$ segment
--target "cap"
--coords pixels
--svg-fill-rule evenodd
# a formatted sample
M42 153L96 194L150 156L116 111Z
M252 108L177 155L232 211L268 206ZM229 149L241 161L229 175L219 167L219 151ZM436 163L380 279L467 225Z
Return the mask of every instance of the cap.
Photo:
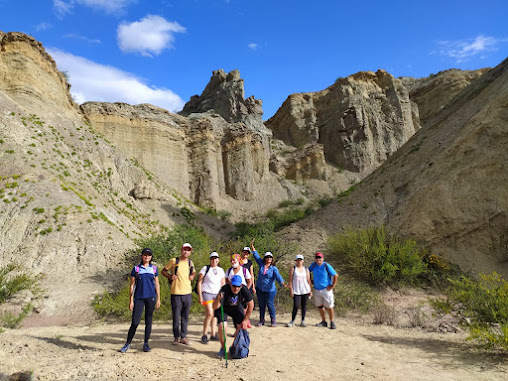
M212 258L219 258L219 254L218 253L214 251L215 252L211 252L209 257Z
M242 277L238 275L234 275L231 279L231 285L236 286L241 286L242 284Z
M324 258L324 255L320 252L316 252L315 257L319 257Z
M268 253L267 251L264 255L264 257L272 257L273 259L273 254L272 253L268 251Z
M182 246L182 248L188 247L192 249L192 247L190 243L184 243Z
M304 259L303 255L296 255L295 260L301 259L302 261Z
M251 251L249 247L245 247L241 250L244 251L252 252Z
M238 254L232 254L230 258L230 260L234 260L240 262L242 260L240 255Z
M148 254L153 255L152 249L150 248L143 248L141 253L144 254Z

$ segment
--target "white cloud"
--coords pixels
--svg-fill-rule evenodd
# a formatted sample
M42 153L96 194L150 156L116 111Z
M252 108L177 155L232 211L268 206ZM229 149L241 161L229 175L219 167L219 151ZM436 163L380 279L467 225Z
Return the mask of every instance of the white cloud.
M41 22L41 23L35 26L36 31L39 31L48 29L52 27L52 24L45 22Z
M159 88L147 85L144 81L133 74L114 67L100 64L89 60L51 47L48 52L55 60L60 70L65 71L69 74L71 86L71 93L78 104L87 101L122 102L132 104L149 103L173 112L183 109L184 102L179 96L169 89Z
M96 10L103 11L109 14L122 14L127 6L137 0L53 0L54 8L57 14L61 17L68 13L70 13L76 4L89 7Z
M258 48L258 44L256 43L249 43L248 46L250 49L255 50Z
M439 41L438 43L440 47L438 51L439 54L453 58L457 60L457 62L462 62L475 56L480 56L480 58L485 58L488 54L497 50L500 43L506 42L506 39L500 39L493 37L480 35L473 39L452 41Z
M100 44L101 42L101 40L97 39L93 39L77 34L71 33L63 36L63 37L68 38L86 41L87 42L93 44Z
M160 16L154 15L148 15L139 21L128 23L124 21L120 24L117 30L117 36L120 49L124 52L137 52L144 56L158 55L165 49L169 49L173 48L174 37L174 33L182 33L187 30L176 22L169 22Z

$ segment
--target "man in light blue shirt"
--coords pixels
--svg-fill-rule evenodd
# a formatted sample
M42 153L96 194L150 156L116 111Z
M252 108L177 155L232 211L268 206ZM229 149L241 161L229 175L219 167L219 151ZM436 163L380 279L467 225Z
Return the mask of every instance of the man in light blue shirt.
M313 273L314 298L315 304L319 311L322 321L316 325L322 327L327 327L327 325L324 308L328 313L330 321L330 329L337 329L334 320L334 296L333 291L338 279L338 275L331 265L325 262L324 261L324 255L320 252L315 253L315 263L310 264L309 271Z

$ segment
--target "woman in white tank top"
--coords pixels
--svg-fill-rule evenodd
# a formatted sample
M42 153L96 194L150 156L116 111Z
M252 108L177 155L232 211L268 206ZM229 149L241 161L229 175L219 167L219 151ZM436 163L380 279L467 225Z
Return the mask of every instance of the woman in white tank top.
M312 296L310 281L310 274L308 270L304 265L304 260L303 255L296 255L295 262L296 260L296 265L290 270L289 279L289 286L291 297L293 297L294 303L291 322L287 324L288 327L292 327L301 304L302 312L301 326L306 327L305 320L307 300Z

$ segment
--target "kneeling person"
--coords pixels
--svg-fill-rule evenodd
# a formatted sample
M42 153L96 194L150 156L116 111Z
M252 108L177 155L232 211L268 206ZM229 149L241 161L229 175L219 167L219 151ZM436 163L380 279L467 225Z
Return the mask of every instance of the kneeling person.
M242 276L236 275L232 277L230 284L224 285L214 301L213 306L215 312L214 314L218 321L219 336L221 348L218 354L220 357L224 357L225 353L224 342L224 338L226 334L227 324L227 316L231 317L236 328L235 337L241 329L247 329L250 316L254 306L252 295L246 286L242 285ZM224 318L222 318L221 305L223 306ZM242 305L246 303L247 307L245 310ZM224 320L224 331L222 323Z

